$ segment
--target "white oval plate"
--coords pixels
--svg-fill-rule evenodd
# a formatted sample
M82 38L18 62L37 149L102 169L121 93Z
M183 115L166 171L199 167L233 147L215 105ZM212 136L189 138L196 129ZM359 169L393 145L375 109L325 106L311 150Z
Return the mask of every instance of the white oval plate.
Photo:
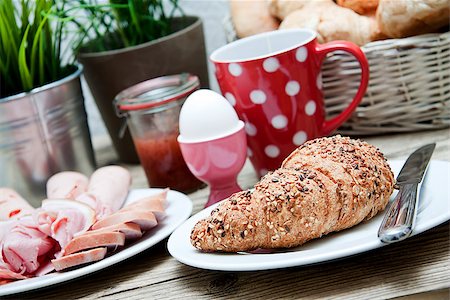
M153 246L168 236L192 214L192 200L184 194L170 190L167 195L168 205L166 209L167 216L154 228L145 234L137 241L129 244L119 251L97 262L71 271L50 273L41 277L36 277L13 282L0 286L0 296L23 292L49 286L71 280L100 270L115 264L131 257ZM163 189L150 188L152 189L135 189L130 191L125 203L131 203L141 198L160 193Z
M277 250L272 253L265 254L235 253L205 253L197 250L190 244L190 234L193 227L198 221L208 216L218 203L204 210L193 216L172 233L168 242L168 250L173 257L184 264L204 269L230 271L249 271L273 269L313 264L346 257L385 246L376 236L384 214L382 213L369 221L360 224L352 228L311 241L302 246L286 250ZM448 185L450 181L450 163L442 161L431 161L420 191L419 210L413 235L421 233L450 219L450 199ZM391 167L396 177L403 165L404 161L389 161Z

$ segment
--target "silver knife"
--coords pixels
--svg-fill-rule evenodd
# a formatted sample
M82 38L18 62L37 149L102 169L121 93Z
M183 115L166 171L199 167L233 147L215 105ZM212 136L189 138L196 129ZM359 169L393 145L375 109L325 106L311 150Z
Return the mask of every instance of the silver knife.
M423 178L436 144L432 143L424 146L418 149L411 154L406 161L397 177L397 181L396 186L399 190L394 200L391 204L383 220L378 232L378 236L381 241L385 243L391 243L403 240L410 236L413 230L415 222L417 206L418 206L417 195L418 186Z

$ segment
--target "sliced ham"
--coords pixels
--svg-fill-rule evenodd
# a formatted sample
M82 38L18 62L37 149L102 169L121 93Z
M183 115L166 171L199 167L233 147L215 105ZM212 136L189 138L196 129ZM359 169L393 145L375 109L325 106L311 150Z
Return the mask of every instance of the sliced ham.
M19 195L11 189L0 188L0 222L0 248L0 284L33 276L40 276L55 270L59 271L76 266L100 260L104 258L109 248L123 246L126 239L136 239L142 237L142 232L157 226L157 221L164 217L168 188L159 194L141 199L122 207L127 196L131 181L130 173L124 168L117 166L108 166L95 171L88 182L84 175L74 172L64 172L54 175L48 182L47 187L48 199L43 201L40 209L34 209Z
M165 207L168 188L162 192L162 193L148 197L143 198L133 202L120 209L120 210L96 222L92 227L93 231L102 228L125 223L130 222L138 224L142 231L149 230L157 225L157 215L159 220L165 216Z
M120 211L108 216L97 222L92 226L93 231L94 230L109 226L117 225L118 224L130 222L138 224L143 231L149 230L157 225L157 221L155 216L152 212L144 211L132 210L130 211Z
M9 279L1 279L0 277L0 285L3 285L11 282L13 280Z
M38 226L41 231L50 236L57 241L62 249L71 241L76 234L79 234L87 231L95 221L95 211L90 207L83 203L72 200L51 200L47 199L42 201L42 205L36 214Z
M0 221L3 221L12 219L16 219L26 215L29 215L33 213L34 209L30 204L15 191L9 188L0 188Z
M160 220L165 217L166 213L165 212L166 201L168 189L166 189L161 193L155 195L143 198L126 205L126 206L119 210L122 211L149 211L155 214L158 220Z
M12 271L7 263L4 262L2 252L3 252L1 246L0 249L0 285L7 283L14 280L26 279L27 277L19 273Z
M82 194L77 197L77 200L87 204L94 208L96 211L97 218L100 219L115 212L121 208L128 194L128 191L131 184L131 176L128 170L119 166L106 166L95 171L90 178L87 192Z
M106 246L111 247L123 246L125 242L125 234L118 232L98 232L100 233L89 234L85 234L74 238L70 242L64 249L64 256L68 255L85 250Z
M87 190L89 180L86 176L80 173L76 172L67 171L58 173L49 178L47 182L46 188L47 192L47 198L52 199L74 199L83 193Z
M121 223L114 225L105 227L95 230L90 230L84 233L84 235L101 233L108 232L120 232L124 234L125 234L125 239L137 239L141 237L142 236L142 232L139 225L134 223Z
M106 254L107 250L106 248L98 248L92 249L87 251L76 253L58 258L51 261L56 270L59 271L76 266L93 262L98 261L104 258Z
M0 283L1 285L1 281L4 280L8 282L11 280L19 280L28 278L28 277L18 273L16 273L8 269L4 269L0 268Z
M42 260L51 255L55 250L55 241L39 230L37 225L31 216L27 216L20 219L9 222L0 222L0 236L2 237L0 241L1 259L8 267L13 272L24 274L33 274L41 265Z
M51 264L51 259L55 258L56 257L61 257L61 255L54 254L56 255L53 257L48 257L42 264L39 269L38 268L34 274L34 275L38 277L43 276L50 273L54 271L55 269L52 263ZM59 252L57 253L62 253L60 252Z

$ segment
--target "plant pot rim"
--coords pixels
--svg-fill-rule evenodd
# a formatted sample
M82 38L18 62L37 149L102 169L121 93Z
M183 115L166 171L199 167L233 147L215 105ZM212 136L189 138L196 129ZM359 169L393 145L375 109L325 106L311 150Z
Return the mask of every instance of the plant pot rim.
M0 103L3 103L15 100L22 98L31 94L35 94L58 86L70 81L78 77L82 74L83 70L83 66L80 64L75 64L74 67L78 68L72 73L71 74L60 79L46 84L42 86L34 88L31 90L27 92L23 92L2 98L0 98Z
M183 34L188 31L202 23L201 17L196 16L192 16L186 15L188 16L175 17L172 19L176 19L191 18L196 20L191 24L182 29L165 36L156 39L151 41L128 47L117 49L103 51L95 52L82 52L78 53L77 58L87 58L104 57L104 56L120 54L126 52L143 48L168 40Z

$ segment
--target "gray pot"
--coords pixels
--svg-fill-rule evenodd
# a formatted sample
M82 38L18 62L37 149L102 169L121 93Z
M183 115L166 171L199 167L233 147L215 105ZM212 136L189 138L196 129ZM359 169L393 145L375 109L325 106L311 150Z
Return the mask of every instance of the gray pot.
M82 70L81 66L75 73L62 79L32 90L32 91L0 99L0 187L9 187L14 189L34 205L38 206L45 195L46 180L55 173L66 170L75 170L88 175L93 172L95 165L94 155L91 143L80 80Z
M135 84L149 79L166 75L172 75L186 72L199 76L201 87L207 88L209 84L205 46L202 23L198 17L185 17L183 18L175 18L173 26L177 31L167 36L135 46L126 48L101 52L85 53L80 53L78 58L85 68L84 75L110 135L120 160L129 163L139 163L130 134L127 129L123 138L119 138L119 133L124 122L117 117L112 103L116 95L123 90Z

